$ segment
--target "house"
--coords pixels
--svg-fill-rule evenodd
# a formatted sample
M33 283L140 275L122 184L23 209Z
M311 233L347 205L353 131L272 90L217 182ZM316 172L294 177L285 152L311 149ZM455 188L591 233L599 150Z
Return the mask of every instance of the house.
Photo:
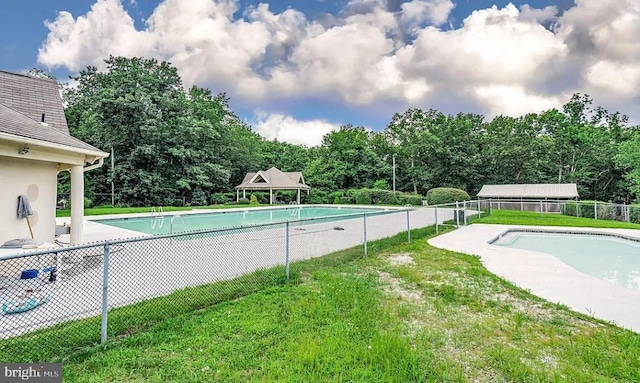
M30 228L36 241L53 242L55 237L55 221L57 198L57 173L68 170L71 174L71 244L77 244L82 242L84 211L84 172L101 166L108 154L70 135L65 116L58 84L52 80L37 78L22 74L0 71L0 186L0 228L0 244L12 239L23 238L31 238ZM20 195L28 196L33 212L28 221L17 216L17 202Z
M237 194L237 201L240 197L240 191L242 191L243 198L246 198L246 190L255 191L269 191L270 196L269 200L271 205L274 203L273 190L297 190L296 200L299 205L300 201L300 193L302 189L308 191L312 188L305 184L304 178L301 172L284 172L274 167L264 171L259 171L256 173L247 173L241 184L235 187Z

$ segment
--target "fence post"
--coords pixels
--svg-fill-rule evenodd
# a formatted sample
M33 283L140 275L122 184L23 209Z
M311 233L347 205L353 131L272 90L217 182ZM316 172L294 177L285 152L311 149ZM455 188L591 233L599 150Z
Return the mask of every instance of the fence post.
M290 237L289 239L290 232L289 227L290 229L290 225L289 221L287 221L285 227L286 232L285 233L285 241L286 263L286 279L289 280L290 274Z
M467 205L466 201L463 201L463 218L464 226L468 225L467 224L467 214L466 216Z
M367 230L366 217L366 213L364 213L363 216L363 220L364 232L363 230L364 238L364 256L366 257L368 256L367 239Z
M492 215L492 200L493 199L489 198L489 215Z
M540 200L540 212L542 217L543 215L543 209L544 211L543 206L543 202L544 201Z
M630 205L625 205L626 218L627 222L630 222Z
M436 235L439 231L438 226L438 208L439 207L435 206L435 229Z
M408 243L411 243L411 235L410 218L410 210L408 209L406 210L407 220L407 227L408 239Z
M597 211L597 201L594 201L594 217L597 221L598 218Z
M107 339L107 324L108 302L108 279L109 263L110 253L109 242L104 242L103 277L102 305L101 336L101 343L105 343Z
M458 228L460 223L459 220L459 203L457 200L455 203L455 208L454 212L456 224L456 228Z
M481 218L481 204L479 198L477 201L477 208L478 214L478 218Z

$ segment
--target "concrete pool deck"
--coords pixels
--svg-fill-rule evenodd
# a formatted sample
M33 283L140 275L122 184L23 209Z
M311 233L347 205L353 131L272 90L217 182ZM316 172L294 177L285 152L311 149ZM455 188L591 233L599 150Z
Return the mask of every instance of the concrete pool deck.
M580 272L549 254L503 247L487 243L509 229L547 230L561 232L611 233L640 239L640 231L631 229L611 229L587 228L532 226L472 224L428 240L429 245L439 248L479 256L485 267L493 273L551 302L564 304L572 310L614 323L619 326L640 333L640 291L622 287L587 274Z

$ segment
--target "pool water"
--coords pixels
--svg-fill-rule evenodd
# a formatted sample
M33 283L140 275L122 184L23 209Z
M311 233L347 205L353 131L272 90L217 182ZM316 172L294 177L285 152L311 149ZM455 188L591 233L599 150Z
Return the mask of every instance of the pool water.
M153 235L190 231L263 224L271 223L302 220L312 218L326 218L321 221L334 221L348 218L349 215L366 213L371 215L389 213L395 211L390 209L370 208L313 207L300 206L296 207L273 209L240 209L224 212L176 215L150 216L99 220L93 221L99 223Z
M604 235L523 232L509 232L492 244L500 246L546 253L554 256L561 261L579 271L630 289L640 290L640 242L612 236Z

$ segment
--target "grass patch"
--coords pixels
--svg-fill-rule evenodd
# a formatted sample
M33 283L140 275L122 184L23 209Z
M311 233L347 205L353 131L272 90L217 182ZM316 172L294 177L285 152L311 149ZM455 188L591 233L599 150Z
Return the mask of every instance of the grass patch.
M509 210L500 210L494 209L490 216L474 219L473 223L497 224L516 225L545 226L591 227L596 228L621 228L640 229L640 224L619 221L603 220L597 220L589 218L567 216L559 214L530 212L526 212Z
M28 355L41 361L63 361L65 381L82 382L190 381L261 382L267 381L300 382L352 381L357 382L623 382L640 381L640 336L540 299L489 273L476 257L433 248L424 239L433 234L433 228L412 231L412 244L404 243L406 234L371 243L368 258L362 258L362 247L292 264L292 282L286 283L277 275L264 274L237 286L262 285L253 292L238 288L238 293L209 298L216 291L228 290L237 281L229 281L226 289L213 289L217 284L186 290L175 295L112 311L120 335L103 346L92 346L81 349L55 348L52 344L33 342L30 347L49 350L41 353L0 347L0 360L16 361ZM39 336L64 341L64 335L45 329ZM177 305L187 297L198 302L187 306ZM160 308L173 305L180 308L164 313Z

